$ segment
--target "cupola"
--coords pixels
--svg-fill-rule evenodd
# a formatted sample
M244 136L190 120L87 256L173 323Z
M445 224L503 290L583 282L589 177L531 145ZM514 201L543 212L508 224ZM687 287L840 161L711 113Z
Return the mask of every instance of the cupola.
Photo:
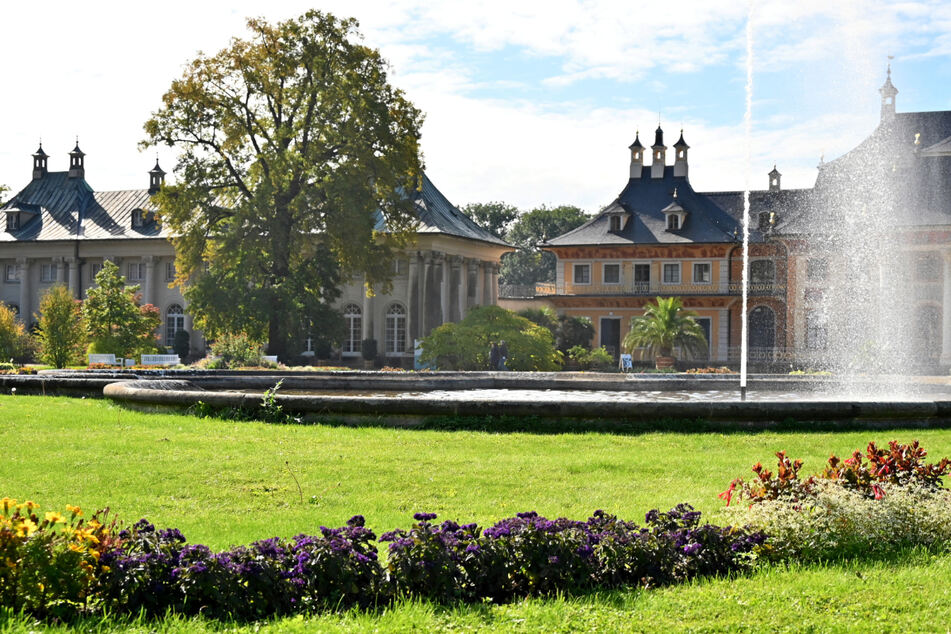
M154 194L158 192L164 184L164 177L166 173L160 167L158 158L156 158L156 164L149 172L150 177L149 194Z
M68 178L84 178L84 158L85 154L79 147L77 137L76 145L73 150L69 153L70 159Z
M769 185L768 190L771 192L777 192L781 191L781 173L777 169L775 163L773 169L768 173L769 181Z
M896 112L895 98L899 92L891 82L891 71L889 63L887 68L887 76L884 84L879 90L881 97L881 122L892 120Z
M628 147L631 151L630 178L641 178L644 164L644 148L639 139L639 131L637 131L635 141Z
M48 156L44 151L42 147L42 142L40 142L38 150L33 155L33 180L42 179L48 172L47 162L48 160Z
M651 178L654 179L659 178L663 178L666 158L666 147L663 143L663 131L660 124L655 132L655 144L651 147L652 153Z
M679 140L674 145L675 152L674 175L676 177L687 177L688 173L688 161L687 157L689 146L685 141L683 137L683 131L682 128Z
M674 188L672 195L673 199L671 203L661 210L665 217L667 231L676 231L682 229L686 219L687 211L679 204L677 188Z

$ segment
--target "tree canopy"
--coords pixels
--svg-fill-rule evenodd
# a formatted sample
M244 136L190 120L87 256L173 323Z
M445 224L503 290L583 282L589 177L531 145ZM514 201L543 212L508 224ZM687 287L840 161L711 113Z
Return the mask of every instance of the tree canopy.
M118 266L110 260L106 260L95 278L96 286L88 289L87 298L82 304L82 317L86 324L93 352L127 356L143 353L152 353L158 349L156 331L162 322L158 310L151 304L139 305L139 285L127 286Z
M513 224L505 239L518 248L516 252L506 254L502 260L500 275L504 284L513 285L533 285L539 282L555 282L556 257L552 253L540 250L536 245L578 227L590 218L577 206L565 205L550 208L543 205L520 216Z
M633 352L634 348L643 347L661 357L670 357L674 347L678 346L687 353L700 353L708 345L702 329L695 320L696 312L684 309L682 299L675 297L657 297L654 304L646 304L644 315L631 318L631 328L623 340L623 348L628 352Z
M490 202L488 203L471 203L462 207L461 211L474 221L478 225L501 239L505 239L511 224L519 215L519 209L515 206L500 202Z
M421 162L418 147L422 114L387 79L387 66L377 51L361 44L356 21L312 10L298 18L274 24L250 18L248 39L233 39L230 46L212 56L198 55L164 95L162 107L146 122L144 147L163 144L177 148L176 184L164 187L156 197L160 219L175 234L177 281L199 326L209 335L243 331L269 341L269 352L286 357L291 342L318 327L344 280L354 273L365 274L370 287L387 287L394 250L411 237L415 222L412 196L420 180Z

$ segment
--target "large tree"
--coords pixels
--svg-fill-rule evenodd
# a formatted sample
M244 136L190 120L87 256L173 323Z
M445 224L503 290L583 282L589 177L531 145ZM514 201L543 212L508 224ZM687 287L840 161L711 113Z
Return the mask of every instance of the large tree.
M519 249L503 256L500 274L505 285L533 285L539 282L554 282L556 259L553 253L540 250L537 245L577 227L590 219L579 207L568 205L549 207L543 205L519 216L505 237L508 241Z
M161 219L176 236L178 280L198 326L213 338L217 333L242 331L269 341L269 353L285 357L292 341L319 325L339 291L340 282L354 273L366 274L370 288L387 288L394 250L411 237L415 219L412 198L422 172L418 145L422 115L387 79L386 64L377 51L361 44L356 22L312 10L297 19L271 24L259 19L248 19L249 39L233 39L229 47L212 56L199 55L163 97L163 105L146 124L145 146L168 144L179 151L175 185L163 188L157 198Z
M471 203L462 207L461 211L474 221L478 225L499 238L504 239L513 220L519 216L519 208L502 202L490 202L488 203Z

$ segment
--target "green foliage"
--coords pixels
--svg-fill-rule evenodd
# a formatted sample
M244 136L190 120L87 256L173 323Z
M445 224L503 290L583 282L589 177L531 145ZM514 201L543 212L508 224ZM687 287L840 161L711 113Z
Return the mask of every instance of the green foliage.
M211 355L218 358L215 367L233 369L256 366L260 365L263 349L263 345L246 333L222 333L211 345Z
M156 197L161 219L175 235L177 282L189 303L197 325L212 339L224 332L246 332L256 339L269 341L269 352L285 357L295 337L301 336L337 296L344 276L353 271L365 272L371 287L388 287L394 254L411 238L416 216L412 196L422 176L418 144L422 115L387 79L387 67L377 51L360 44L356 21L311 10L300 17L275 24L249 18L250 39L233 39L229 47L212 56L199 55L164 95L162 106L145 125L147 146L165 144L175 146L180 158L175 170L177 185L164 187ZM382 219L387 237L376 231Z
M40 357L42 361L56 368L64 368L73 363L82 363L86 342L87 334L80 301L75 299L65 286L58 284L48 289L40 301L36 338L40 348Z
M24 326L17 318L16 312L0 301L0 360L13 362L21 364L29 360L32 355L32 343Z
M86 300L82 303L82 315L86 324L91 344L89 350L95 353L112 354L122 357L145 353L152 353L158 350L156 332L161 322L157 308L149 304L139 306L139 285L127 286L116 263L106 260L95 279L97 286L89 289Z
M500 202L490 202L488 203L472 203L464 206L459 209L479 226L497 237L505 239L509 225L520 215L517 207Z
M558 349L565 352L574 346L589 347L591 341L595 334L595 330L592 322L590 318L582 316L577 316L561 315L559 318L558 327L556 333L556 341Z
M600 369L610 369L614 367L615 363L615 359L603 346L589 350L581 346L574 346L567 351L568 356L579 365L581 369L586 370L593 368Z
M562 354L554 348L554 340L549 330L498 306L482 306L471 309L464 320L457 323L446 323L433 330L431 334L422 341L422 363L434 363L440 370L489 370L489 355L491 344L505 341L508 349L507 367L512 370L535 371L556 371L562 366Z
M699 352L708 345L703 331L694 319L696 314L683 308L683 301L679 298L673 297L667 298L657 297L654 304L646 304L644 315L631 318L631 328L622 343L624 350L631 353L634 348L643 347L659 356L670 357L674 347L678 346L687 353Z
M548 306L544 306L539 308L529 308L518 311L516 314L529 320L538 325L548 329L555 337L558 329L558 316L554 310Z
M377 340L372 338L362 340L361 345L361 353L364 360L374 360L377 355Z
M560 235L585 223L589 218L579 207L564 205L551 208L542 206L521 215L515 222L506 236L507 241L518 247L518 251L504 255L501 263L500 276L503 284L516 285L533 285L539 282L554 282L556 261L554 254L538 249L538 244Z

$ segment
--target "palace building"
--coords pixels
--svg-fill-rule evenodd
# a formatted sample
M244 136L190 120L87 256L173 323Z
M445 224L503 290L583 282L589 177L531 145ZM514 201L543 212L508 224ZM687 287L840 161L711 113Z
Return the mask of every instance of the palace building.
M85 155L77 144L69 154L68 171L49 171L49 157L41 145L32 158L32 180L0 207L5 222L0 237L0 301L15 308L25 323L32 323L43 292L55 283L66 285L78 299L83 297L106 259L117 263L129 283L141 285L142 302L156 305L162 317L161 342L171 347L176 331L189 330L193 354L203 354L206 345L200 333L193 331L192 318L180 290L170 284L175 279L175 254L168 231L158 222L151 196L163 185L165 173L157 162L149 173L148 188L115 191L96 191L86 179ZM423 337L442 322L460 320L470 306L494 303L497 299L497 279L500 256L511 247L479 227L452 205L424 175L415 201L419 218L416 243L395 262L392 292L368 298L361 275L344 287L339 306L347 322L347 335L339 352L344 359L361 356L361 341L374 338L386 362L395 365L412 363L414 339Z
M752 362L804 361L824 355L830 329L847 330L856 341L867 339L864 345L879 345L869 332L889 328L872 288L890 285L901 290L900 307L913 312L914 349L920 360L951 365L951 111L898 113L889 70L882 92L881 122L869 137L839 159L820 165L814 188L784 190L776 166L768 175L768 187L750 193L749 345ZM536 287L535 301L550 304L558 313L590 317L597 331L593 345L603 345L616 354L633 317L642 314L644 305L658 296L680 296L686 308L695 311L710 345L705 362L730 362L739 359L741 328L743 192L696 192L689 183L689 149L682 133L673 147L673 165L668 164L663 130L658 126L652 147L644 147L638 135L629 147L631 159L628 182L617 199L586 224L540 245L557 256L557 282ZM829 314L830 296L839 288L835 301L848 307L837 319ZM866 249L847 263L844 253L856 251L855 246ZM882 251L892 253L891 261L881 260Z

